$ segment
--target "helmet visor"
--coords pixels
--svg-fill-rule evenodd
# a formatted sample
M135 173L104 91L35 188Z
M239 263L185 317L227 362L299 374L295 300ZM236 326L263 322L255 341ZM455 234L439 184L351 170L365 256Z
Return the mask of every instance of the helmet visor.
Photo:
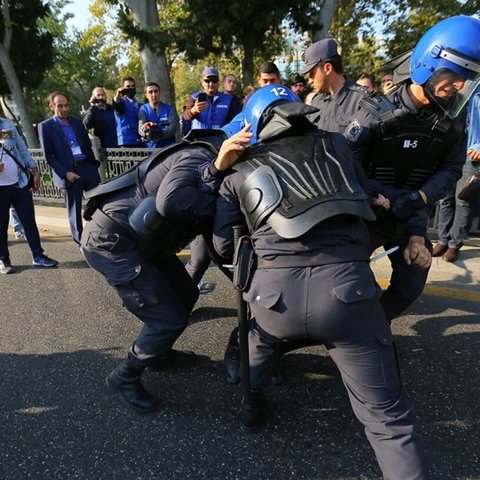
M448 68L440 68L434 72L424 87L427 98L439 107L451 118L455 118L462 112L469 100L480 84L480 72L473 75L471 79L467 79L452 70Z

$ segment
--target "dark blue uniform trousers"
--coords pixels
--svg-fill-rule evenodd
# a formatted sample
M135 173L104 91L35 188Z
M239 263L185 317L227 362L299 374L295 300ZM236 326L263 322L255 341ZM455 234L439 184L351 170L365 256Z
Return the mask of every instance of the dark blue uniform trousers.
M9 208L11 204L17 212L20 221L23 226L26 238L32 253L33 258L42 255L43 251L41 246L39 234L35 219L34 207L32 194L27 187L23 188L13 185L9 186L0 186L0 259L5 259L9 260L8 239Z
M184 266L195 284L198 284L209 267L211 260L206 240L204 239L203 235L198 235L190 244L191 256Z
M324 344L340 372L354 412L364 426L367 437L375 452L377 459L385 478L401 480L427 479L420 440L415 435L410 411L411 406L401 382L397 360L391 332L378 299L379 290L368 264L361 262L330 265L315 267L260 269L255 272L249 289L243 296L249 303L253 320L249 337L251 380L251 389L260 391L270 381L272 368L279 354L282 341L308 339Z
M73 240L79 246L83 228L82 217L82 206L83 192L91 189L97 186L100 181L97 167L90 163L80 164L75 167L76 174L80 175L80 179L70 184L67 188L63 189L65 204L67 211L69 224Z
M134 342L128 356L132 364L140 368L155 364L158 359L165 357L176 340L187 326L190 313L198 297L198 289L187 273L181 261L173 254L155 261L146 259L141 253L135 240L119 231L116 224L104 219L88 221L82 236L82 251L89 265L103 275L107 281L117 292L125 307L144 323L143 327L138 337Z
M389 255L392 270L389 287L382 293L380 300L389 324L395 318L403 313L422 293L428 277L429 268L420 268L412 264L408 266L403 257L403 253L408 244L409 237L405 233L403 223L396 223L377 221L370 227L371 238L369 246L369 252L371 253L378 248L382 247L386 250L396 246L400 246L398 250ZM431 253L432 249L431 242L425 238L425 244Z

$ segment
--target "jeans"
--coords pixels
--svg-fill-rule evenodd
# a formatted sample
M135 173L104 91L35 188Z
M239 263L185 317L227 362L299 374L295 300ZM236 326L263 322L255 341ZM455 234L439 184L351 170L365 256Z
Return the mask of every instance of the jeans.
M461 248L464 242L468 237L468 232L471 226L472 216L472 206L456 197L463 186L466 180L475 170L471 161L467 159L463 169L463 173L455 188L450 191L444 198L440 200L438 206L439 210L438 223L438 242L443 245L453 248Z
M15 209L12 207L10 207L10 223L15 233L22 234L24 234L24 230L17 213Z
M9 209L10 205L14 207L23 226L26 238L34 258L43 255L38 229L36 224L32 194L27 187L21 188L15 185L0 186L0 259L5 259L9 260L8 241L7 237L8 235Z

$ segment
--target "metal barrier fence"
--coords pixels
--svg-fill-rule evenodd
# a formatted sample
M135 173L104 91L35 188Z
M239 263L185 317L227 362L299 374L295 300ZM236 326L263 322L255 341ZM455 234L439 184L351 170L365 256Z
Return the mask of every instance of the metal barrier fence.
M99 168L100 178L104 180L119 175L137 163L149 156L151 153L156 151L156 149L136 148L121 148L103 149L94 147L94 151L95 157L102 163ZM41 149L28 149L32 156L36 160L40 172L42 176L42 184L40 190L34 193L34 197L52 199L63 199L63 195L62 190L53 185L51 166L48 165Z
M94 143L93 149L95 156L102 163L99 168L100 178L104 180L119 175L134 165L147 157L157 149L135 148L114 148L110 149L96 148ZM53 185L51 169L46 160L41 149L29 149L32 156L37 162L39 170L42 176L42 185L39 191L34 193L34 197L52 199L63 199L63 195L61 190ZM480 217L476 216L473 220L470 232L480 235ZM436 228L437 224L437 211L435 215L431 220L429 228Z

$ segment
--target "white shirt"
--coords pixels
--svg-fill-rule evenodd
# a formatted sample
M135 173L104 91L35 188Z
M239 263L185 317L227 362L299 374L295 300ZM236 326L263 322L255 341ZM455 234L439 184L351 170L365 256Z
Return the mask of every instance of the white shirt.
M1 159L4 165L4 170L0 174L0 186L7 186L15 184L19 182L19 176L18 167L16 163L9 154L4 151L3 152ZM1 152L1 145L0 150Z

